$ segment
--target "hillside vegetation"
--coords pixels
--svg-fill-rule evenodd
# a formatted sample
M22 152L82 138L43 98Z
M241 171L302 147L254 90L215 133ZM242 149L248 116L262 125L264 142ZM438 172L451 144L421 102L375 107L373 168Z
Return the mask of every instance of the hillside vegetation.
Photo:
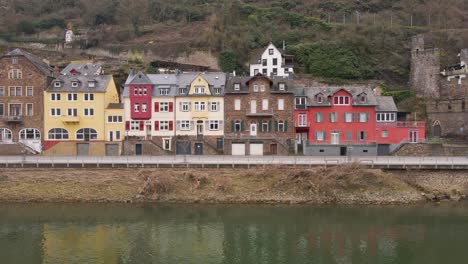
M261 0L101 0L2 0L0 5L0 37L9 42L26 41L52 43L62 41L64 30L68 27L88 34L87 47L98 46L117 51L125 49L145 49L173 56L198 50L210 51L218 55L221 68L226 71L245 70L253 50L260 48L271 42L281 47L284 40L289 53L295 54L299 72L318 77L343 80L382 79L393 85L407 84L409 69L409 42L412 35L427 33L432 44L444 49L443 62L454 63L459 49L468 46L468 31L463 31L468 25L468 1L462 0Z

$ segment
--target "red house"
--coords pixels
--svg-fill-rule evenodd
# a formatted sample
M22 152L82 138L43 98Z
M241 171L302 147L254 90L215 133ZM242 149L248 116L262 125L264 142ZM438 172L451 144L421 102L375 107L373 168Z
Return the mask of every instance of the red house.
M353 155L386 155L403 142L419 142L425 140L425 122L403 122L397 121L397 109L392 97L382 96L376 96L371 88L354 86L349 87L304 88L296 89L295 100L295 128L298 151L308 155L338 156Z

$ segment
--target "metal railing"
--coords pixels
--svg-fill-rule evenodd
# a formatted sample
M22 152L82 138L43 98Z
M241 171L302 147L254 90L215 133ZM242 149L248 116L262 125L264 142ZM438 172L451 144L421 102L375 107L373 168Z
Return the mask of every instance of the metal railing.
M17 115L13 115L11 116L4 116L3 119L5 122L22 122L23 120L23 116Z

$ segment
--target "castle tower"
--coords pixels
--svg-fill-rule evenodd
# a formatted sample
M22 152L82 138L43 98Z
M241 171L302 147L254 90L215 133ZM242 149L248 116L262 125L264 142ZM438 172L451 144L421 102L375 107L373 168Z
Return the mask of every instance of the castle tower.
M417 96L422 97L438 98L440 95L439 89L440 71L440 54L438 49L425 49L425 43L423 34L412 37L411 54L411 64L410 83L411 89L415 91Z

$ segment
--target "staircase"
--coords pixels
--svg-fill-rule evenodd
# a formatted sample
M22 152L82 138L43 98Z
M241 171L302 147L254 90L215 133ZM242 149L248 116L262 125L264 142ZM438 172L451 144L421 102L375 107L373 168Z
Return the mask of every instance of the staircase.
M36 155L41 153L39 152L38 152L33 149L22 143L12 143L10 144L0 144L0 155Z

